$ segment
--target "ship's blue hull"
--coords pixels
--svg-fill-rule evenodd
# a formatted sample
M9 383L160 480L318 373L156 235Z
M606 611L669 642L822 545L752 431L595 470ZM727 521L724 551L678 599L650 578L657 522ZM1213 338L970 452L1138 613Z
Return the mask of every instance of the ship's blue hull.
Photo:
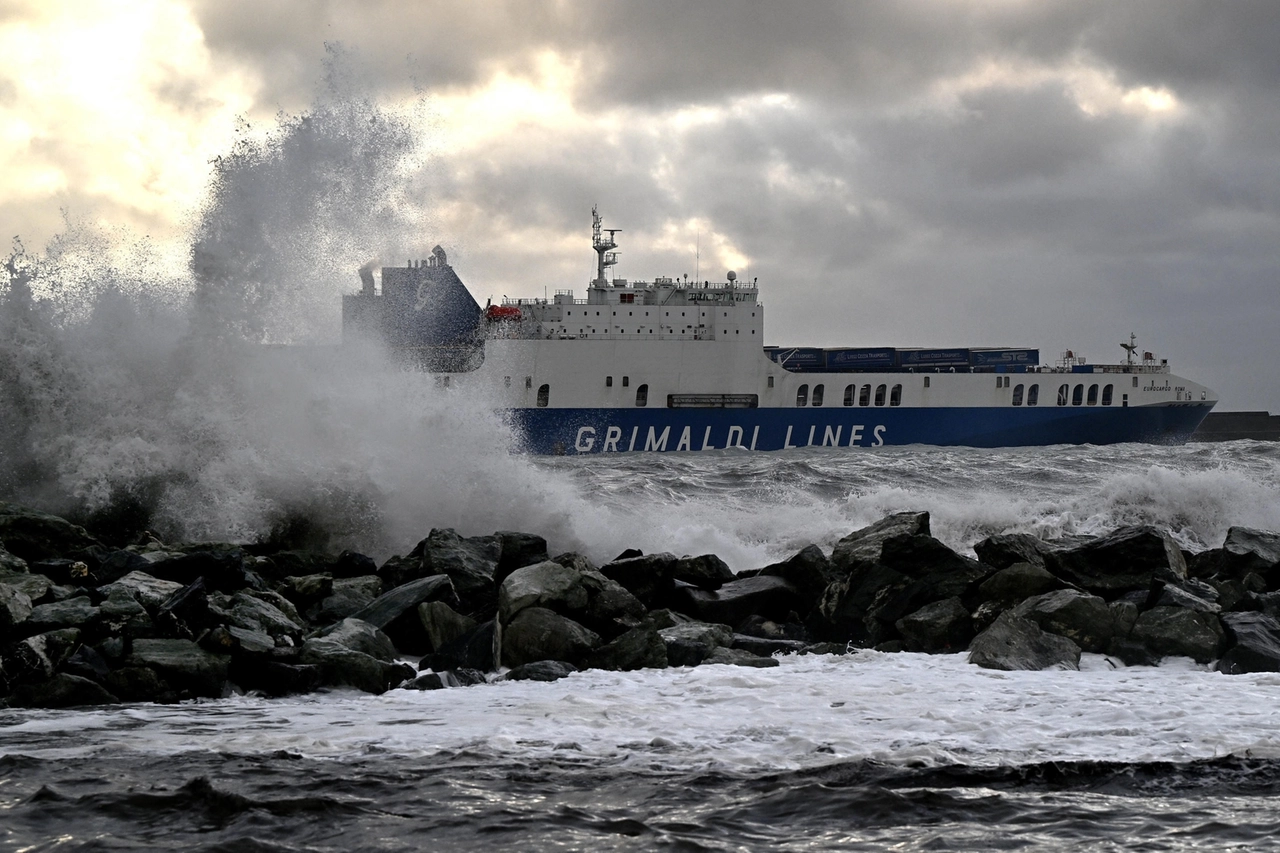
M659 408L603 409L534 408L510 411L511 420L523 442L521 449L534 454L577 454L606 452L701 451L734 446L749 450L772 451L806 446L867 447L914 444L995 447L1065 444L1107 444L1125 442L1184 443L1212 408L1213 403L1186 403L1160 406L1106 408L1084 407L1035 407L715 409L673 409Z

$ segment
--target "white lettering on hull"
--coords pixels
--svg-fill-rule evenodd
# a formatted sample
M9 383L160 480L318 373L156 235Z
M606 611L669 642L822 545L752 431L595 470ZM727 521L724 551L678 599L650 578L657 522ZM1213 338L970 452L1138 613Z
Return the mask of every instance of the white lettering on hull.
M649 426L642 447L637 447L640 437L640 426L632 427L626 451L659 452L668 450L672 429L681 429L674 451L694 451L693 427L667 425L659 432L657 427ZM884 446L888 428L882 424L873 426L871 436L864 436L865 424L851 424L846 447L864 446L877 447ZM759 442L761 427L756 424L752 429L749 445L745 444L745 427L730 424L726 429L724 447L756 451ZM820 445L816 443L818 426L812 425L809 430L806 446L841 447L844 434L844 425L824 426ZM581 426L577 431L573 446L577 453L589 453L597 450L598 429L591 426ZM608 425L599 446L599 452L622 452L623 428L615 425ZM706 426L699 451L716 449L713 426ZM796 425L788 425L782 443L782 449L794 449L799 446L792 442Z

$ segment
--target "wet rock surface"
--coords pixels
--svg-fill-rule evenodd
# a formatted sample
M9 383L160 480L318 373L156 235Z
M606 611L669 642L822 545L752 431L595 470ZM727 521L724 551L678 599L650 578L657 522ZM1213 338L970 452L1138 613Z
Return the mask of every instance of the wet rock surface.
M139 701L170 702L253 690L272 697L336 688L367 691L456 689L499 679L553 681L584 668L615 670L713 665L774 666L780 654L839 653L861 647L927 653L967 651L972 664L999 670L1077 668L1082 652L1106 654L1119 665L1153 664L1169 656L1183 656L1227 674L1280 671L1280 534L1233 526L1222 546L1198 553L1181 552L1166 530L1128 526L1100 537L1045 541L1026 534L996 534L976 543L976 558L958 553L931 535L927 512L896 513L838 540L830 553L810 544L781 562L735 574L717 555L625 552L599 568L586 555L569 552L550 558L543 537L509 530L471 538L449 529L434 529L409 552L382 563L350 551L334 554L232 543L165 544L147 536L142 544L112 550L58 517L0 503L0 702L17 707L68 707Z

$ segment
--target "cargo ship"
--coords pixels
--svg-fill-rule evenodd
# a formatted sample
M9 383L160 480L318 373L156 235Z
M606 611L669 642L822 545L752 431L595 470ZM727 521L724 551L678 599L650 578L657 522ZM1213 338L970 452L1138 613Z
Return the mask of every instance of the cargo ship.
M593 208L592 247L596 254L596 273L581 298L567 288L542 299L515 298L480 308L437 246L429 258L381 269L381 287L374 279L374 263L361 268L362 291L343 298L343 338L372 334L443 388L483 394L508 416L522 451L538 454L585 454L629 452L776 451L802 447L861 448L914 444L989 447L1126 442L1181 443L1188 439L1218 400L1207 387L1172 373L1167 360L1138 349L1134 335L1124 344L1125 360L1112 364L1092 364L1071 351L1045 365L1037 348L1022 346L943 348L765 346L764 309L756 280L741 282L731 270L723 281L658 278L641 282L606 276L618 258L617 229L606 229Z

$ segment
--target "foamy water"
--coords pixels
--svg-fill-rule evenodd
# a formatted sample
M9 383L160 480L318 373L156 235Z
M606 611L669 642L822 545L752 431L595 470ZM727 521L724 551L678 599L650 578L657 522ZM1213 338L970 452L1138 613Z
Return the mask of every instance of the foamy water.
M581 672L555 683L511 682L439 691L392 691L378 698L348 692L275 701L245 697L172 706L137 706L87 711L0 711L0 753L78 760L102 755L169 756L192 751L261 756L283 751L309 758L347 760L371 754L407 758L471 751L504 763L526 763L563 758L621 768L762 773L858 760L904 765L1020 765L1054 761L1177 762L1231 755L1280 758L1280 675L1225 676L1180 659L1161 666L1124 668L1100 656L1086 656L1082 672L994 672L968 664L964 655L886 654L865 650L850 655L787 657L774 669L717 666L627 673Z

